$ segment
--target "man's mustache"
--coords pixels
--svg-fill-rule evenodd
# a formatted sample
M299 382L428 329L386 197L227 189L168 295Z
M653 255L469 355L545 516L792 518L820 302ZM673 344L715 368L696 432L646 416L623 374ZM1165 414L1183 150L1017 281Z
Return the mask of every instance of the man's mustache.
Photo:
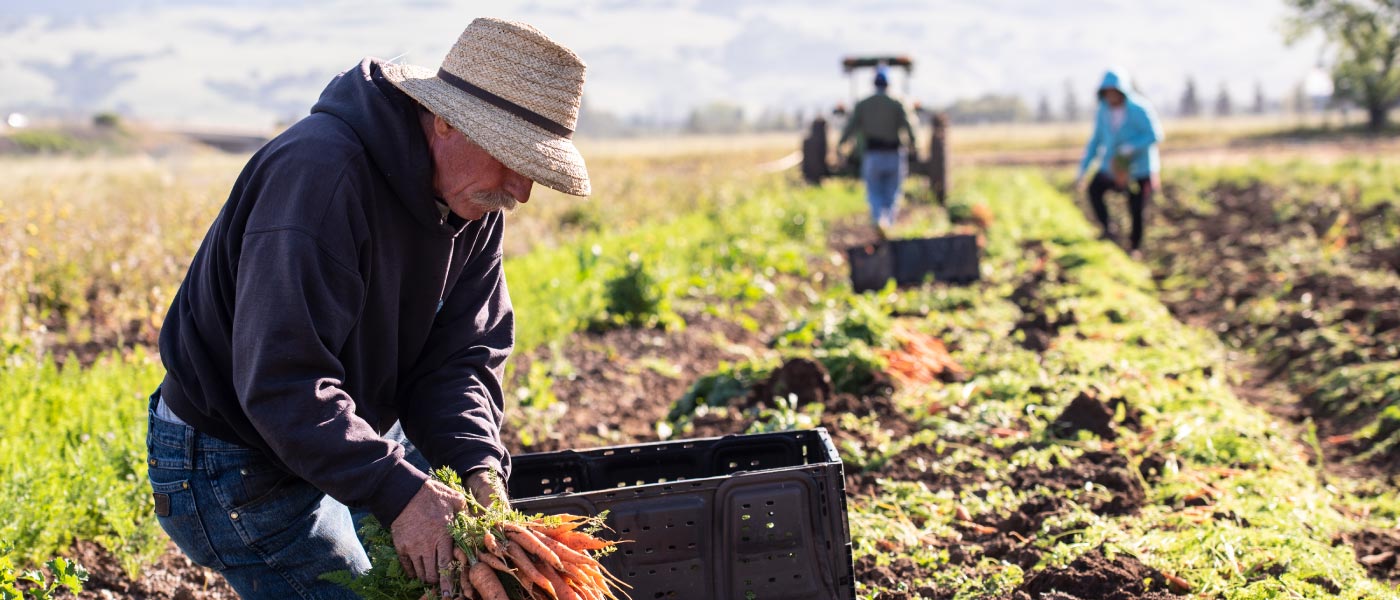
M475 205L487 211L498 210L509 213L515 210L519 202L508 192L498 190L473 193L470 197L470 201Z

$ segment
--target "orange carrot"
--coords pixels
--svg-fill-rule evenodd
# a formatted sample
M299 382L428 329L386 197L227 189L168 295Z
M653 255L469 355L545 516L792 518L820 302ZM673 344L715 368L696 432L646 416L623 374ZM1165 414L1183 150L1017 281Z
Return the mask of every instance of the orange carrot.
M588 565L596 564L596 561L586 554L576 550L554 539L547 536L536 536L540 541L562 561L568 563Z
M567 531L571 532L575 530L585 522L582 521L566 521L558 525L545 526L541 524L531 527L537 531L542 532L552 536L558 533Z
M538 537L529 530L515 523L503 523L502 527L510 540L522 546L524 550L540 559L547 565L559 571L564 571L564 566L560 557Z
M584 600L605 600L593 585L586 584L575 585L575 593L584 597Z
M456 563L453 568L452 577L456 578L460 585L460 592L466 600L478 600L478 596L474 592L469 576L468 560L463 550L459 548L454 548L454 556ZM422 600L426 600L429 597L426 594Z
M521 583L528 581L543 590L552 598L558 598L557 594L550 580L541 573L531 560L529 556L519 544L512 544L506 547L506 552L512 560L519 572Z
M477 557L481 562L486 563L489 567L498 571L509 573L513 571L506 565L502 559L492 554L486 553L478 553Z
M588 579L590 584L604 597L613 600L617 600L617 597L611 592L608 579L604 577L600 571L603 567L599 566L597 567L580 567L579 572L583 573Z
M1190 592L1194 587L1192 584L1183 578L1169 573L1163 573L1173 591L1180 593Z
M507 593L497 577L494 570L484 562L478 562L470 567L469 577L473 587L483 600L509 600Z
M483 535L483 541L486 548L490 553L499 557L503 556L501 547L495 536L489 531Z
M598 550L615 546L614 542L600 539L588 534L571 530L554 531L542 530L544 534L561 543L576 550Z
M540 572L549 580L557 594L558 600L578 600L577 595L570 587L559 572L547 566L540 569Z

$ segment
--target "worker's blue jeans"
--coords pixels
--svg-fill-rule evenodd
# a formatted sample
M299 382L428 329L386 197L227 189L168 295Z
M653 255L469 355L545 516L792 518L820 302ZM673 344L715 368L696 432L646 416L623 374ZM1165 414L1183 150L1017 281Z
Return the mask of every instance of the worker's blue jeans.
M873 222L878 226L889 227L894 225L897 214L897 206L908 167L907 152L903 149L897 150L867 150L863 156L861 168Z
M319 577L327 572L344 571L360 574L369 569L369 559L354 527L366 511L352 511L300 478L282 471L260 451L205 435L187 425L164 420L156 415L157 394L152 397L147 441L149 474L158 522L176 544L193 562L220 572L243 599L355 599L356 595ZM412 463L426 469L422 455L401 439Z

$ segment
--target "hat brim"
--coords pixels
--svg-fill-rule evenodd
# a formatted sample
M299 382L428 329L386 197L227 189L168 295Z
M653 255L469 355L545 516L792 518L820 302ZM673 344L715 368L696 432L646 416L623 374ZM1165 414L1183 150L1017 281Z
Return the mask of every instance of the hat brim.
M539 184L569 195L587 196L592 192L584 159L570 139L546 131L510 113L456 88L435 76L437 71L414 65L391 64L382 66L382 73L388 81L443 119L507 167Z

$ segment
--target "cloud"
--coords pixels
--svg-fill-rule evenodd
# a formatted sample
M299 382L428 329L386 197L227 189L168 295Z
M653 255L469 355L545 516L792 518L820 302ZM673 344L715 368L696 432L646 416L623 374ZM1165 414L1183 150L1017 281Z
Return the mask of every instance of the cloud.
M769 77L809 77L830 76L838 66L839 47L831 38L812 35L786 26L782 23L764 16L745 21L742 30L725 44L721 52L721 65L738 79Z
M845 54L906 53L916 61L911 93L928 106L985 93L1019 93L1033 101L1044 92L1057 102L1068 78L1087 91L1107 64L1120 64L1133 71L1153 98L1176 100L1187 74L1212 90L1226 80L1237 99L1250 96L1256 79L1273 95L1285 94L1315 60L1316 40L1286 48L1277 26L1284 10L1277 0L1084 0L1072 3L1019 0L946 0L935 7L919 1L751 0L503 0L490 6L492 14L530 22L578 52L590 64L586 93L598 110L672 117L714 100L740 102L753 111L769 106L828 106L851 93L837 61ZM311 105L321 84L365 55L392 57L407 52L404 61L434 67L481 5L442 0L406 0L390 9L367 10L362 0L322 0L310 3L281 0L37 0L10 0L0 15L0 77L20 84L0 87L0 111L12 106L124 103L144 117L159 119L200 118L247 124L268 123Z
M122 85L136 78L136 67L141 61L167 53L138 54L104 57L88 50L73 55L63 64L48 60L32 59L21 61L23 66L52 82L55 95L69 108L82 109L100 108L108 97Z
M331 79L320 69L312 69L300 73L265 76L253 71L243 78L219 80L205 79L205 85L228 101L257 107L272 113L281 118L304 115L314 102L318 90Z
M234 26L220 21L208 20L203 20L191 24L193 28L223 36L238 44L246 43L252 41L266 41L274 38L266 24L261 24L245 27Z

